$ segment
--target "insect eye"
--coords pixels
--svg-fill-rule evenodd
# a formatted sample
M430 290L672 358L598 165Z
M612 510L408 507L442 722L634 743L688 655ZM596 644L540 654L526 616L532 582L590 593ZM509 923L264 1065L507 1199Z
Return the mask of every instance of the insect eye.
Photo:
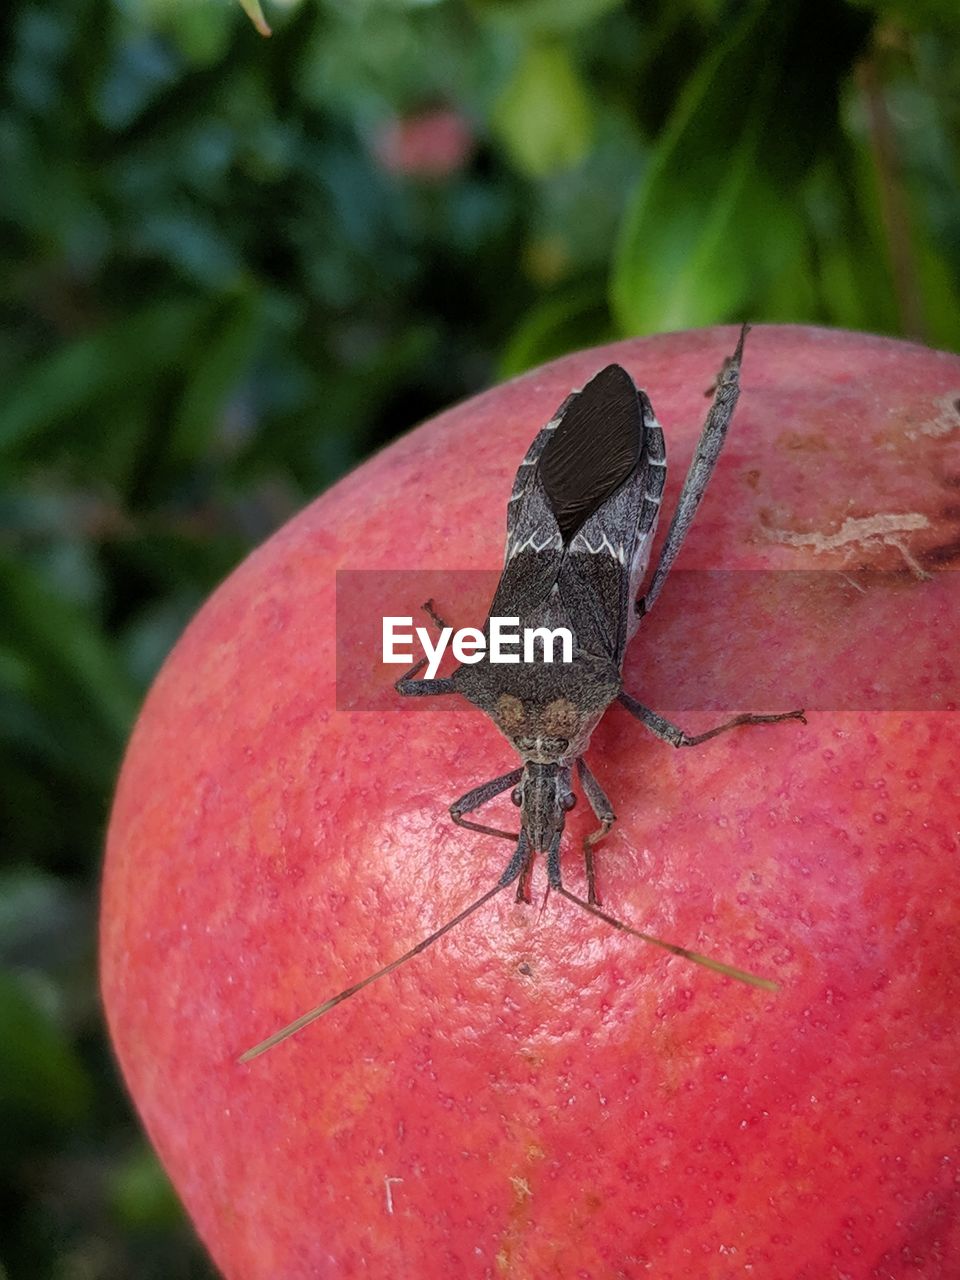
M511 799L514 805L519 807L522 803L522 791L520 787L515 787L511 793Z
M562 802L562 806L565 811L569 811L573 809L576 804L576 797L573 793L569 793L564 798Z

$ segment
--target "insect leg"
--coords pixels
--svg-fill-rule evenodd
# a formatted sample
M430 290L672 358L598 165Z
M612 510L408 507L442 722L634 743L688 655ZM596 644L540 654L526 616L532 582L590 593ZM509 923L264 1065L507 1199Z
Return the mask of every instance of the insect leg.
M516 786L524 773L521 767L473 789L451 804L449 812L454 823L471 830L504 838L513 842L518 840L519 833L515 832L511 833L466 819L462 815L472 812L509 788Z
M739 376L744 342L750 326L743 324L735 352L727 360L717 379L716 392L690 466L648 590L636 603L636 610L642 617L651 610L688 531L718 458L740 393Z
M415 678L418 672L427 665L428 658L422 658L396 680L394 687L401 696L422 697L454 693L455 691L453 682L451 678L419 679Z
M615 814L607 796L581 756L577 761L578 775L585 794L595 815L602 825L584 839L584 852L588 891L588 902L597 905L600 901L596 888L596 883L593 848L609 831L615 822Z
M523 878L526 874L527 869L532 857L532 852L525 832L521 831L518 840L516 849L498 882L497 888L506 887L519 877Z
M618 701L656 736L678 748L698 745L728 730L744 725L772 724L788 720L795 720L807 724L803 709L771 715L741 714L711 729L696 735L689 735L679 727L637 701L622 691L618 696Z
M453 692L452 682L448 679L420 680L415 679L416 674L426 666L428 659L422 658L395 681L395 690L403 696L431 696ZM447 625L434 610L434 603L432 598L421 604L421 608L442 633Z
M547 855L548 882L551 889L563 890L560 866L560 849L562 833L558 832L551 842Z
M533 852L529 851L517 883L515 899L516 903L524 903L529 905L531 901L531 885L533 866Z
M517 853L497 884L447 922L399 957L298 1018L242 1054L238 1062L246 1063L288 1038L367 986L393 972L434 943L465 920L509 884L521 871L522 863L512 870L517 858Z
M637 929L614 917L577 896L560 884L554 886L561 895L582 909L602 920L614 928L677 956L749 985L775 992L779 989L776 983L713 959L705 955L677 945Z
M437 628L441 632L448 626L434 609L434 601L432 597L421 605L421 609L425 612Z

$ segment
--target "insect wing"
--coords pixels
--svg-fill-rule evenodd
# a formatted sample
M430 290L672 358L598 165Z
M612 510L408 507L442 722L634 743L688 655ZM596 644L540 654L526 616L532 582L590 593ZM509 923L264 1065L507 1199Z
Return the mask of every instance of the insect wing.
M644 438L643 413L637 390L629 374L614 363L600 372L566 403L557 424L539 458L538 469L549 504L555 516L565 546L569 546L574 536L594 513L620 488L636 469L641 457Z
M649 401L622 367L611 364L565 401L533 441L518 470L509 504L504 570L490 612L491 616L525 616L545 601L556 584L581 648L620 664L633 621L632 602L652 541L665 473L663 437Z
M548 596L556 580L563 554L563 542L560 530L545 493L537 464L569 406L577 398L575 393L567 397L550 420L535 437L519 466L507 508L507 531L503 571L490 611L490 616L507 617L522 617Z
M549 499L565 537L566 552L558 581L563 603L576 622L581 646L620 665L635 621L632 604L649 555L665 476L664 440L647 395L637 390L628 372L613 364L600 372L574 400L542 454L539 467Z
M507 535L505 555L505 563L509 561L517 527L524 515L524 500L537 484L537 464L547 445L578 393L571 393L564 400L553 416L537 434L519 466L507 508Z

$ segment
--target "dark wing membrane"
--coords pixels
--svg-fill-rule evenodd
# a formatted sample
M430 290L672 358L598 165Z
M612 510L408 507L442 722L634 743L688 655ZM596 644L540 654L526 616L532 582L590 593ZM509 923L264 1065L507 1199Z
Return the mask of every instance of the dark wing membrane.
M488 616L529 617L547 605L554 586L559 587L558 605L567 610L581 646L591 652L619 659L625 640L624 608L647 474L645 422L655 423L649 403L623 368L613 364L594 377L582 390L568 397L532 443L519 467L508 506L506 547L502 575Z
M538 470L548 501L557 521L564 544L568 543L589 517L617 490L636 468L643 446L644 422L636 388L630 375L615 363L601 371L577 394L570 398L540 457Z
M507 510L507 545L505 559L509 559L512 537L515 531L518 519L524 510L524 499L529 493L537 478L537 463L554 431L560 422L570 403L575 397L576 392L566 397L552 417L538 433L532 442L518 468Z
M646 394L638 392L644 426L642 450L638 465L624 483L592 513L568 543L559 586L566 605L583 618L582 634L594 653L602 653L620 667L634 618L633 606L640 579L648 559L663 489L666 466L662 432Z

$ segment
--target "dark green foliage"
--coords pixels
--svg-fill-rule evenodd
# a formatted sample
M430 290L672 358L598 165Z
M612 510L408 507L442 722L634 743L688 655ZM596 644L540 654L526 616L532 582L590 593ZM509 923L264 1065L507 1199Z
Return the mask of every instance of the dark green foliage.
M621 335L721 321L804 321L878 330L960 348L960 13L954 0L313 0L265 6L274 36L261 40L234 0L13 0L0 102L0 378L0 735L4 859L0 880L0 1276L16 1280L170 1280L211 1274L127 1105L103 1035L94 979L97 875L112 786L137 703L191 612L250 547L372 449L449 402L561 352Z

